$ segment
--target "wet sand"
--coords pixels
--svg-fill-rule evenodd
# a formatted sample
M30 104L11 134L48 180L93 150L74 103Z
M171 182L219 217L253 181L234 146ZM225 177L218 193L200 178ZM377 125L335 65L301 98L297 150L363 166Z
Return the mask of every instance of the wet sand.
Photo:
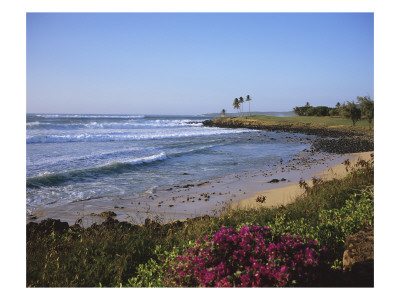
M299 156L286 163L238 173L223 177L212 178L211 174L209 180L195 181L189 181L184 184L156 188L143 194L142 196L134 198L128 196L117 198L88 199L83 201L40 207L27 217L27 222L33 221L38 222L46 218L59 219L72 225L80 219L83 227L102 222L106 219L97 215L103 212L112 210L116 215L115 219L119 221L126 221L140 224L144 222L147 217L160 222L167 222L206 215L218 215L224 207L230 206L234 208L251 208L263 206L271 207L285 205L294 201L296 197L303 192L298 183L301 179L310 184L313 177L328 179L345 177L346 172L343 163L347 158L354 163L360 157L369 161L371 152L367 152L344 155L303 152ZM266 195L266 200L263 204L256 202L257 195Z

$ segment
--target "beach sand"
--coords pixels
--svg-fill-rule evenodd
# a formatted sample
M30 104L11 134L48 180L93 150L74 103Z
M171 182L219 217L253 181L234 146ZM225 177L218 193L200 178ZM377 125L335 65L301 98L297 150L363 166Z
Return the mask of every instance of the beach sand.
M198 181L189 181L184 184L156 188L145 193L139 197L133 198L128 195L118 198L87 199L82 201L40 207L27 217L27 222L33 221L38 222L46 218L59 219L72 225L79 219L82 226L87 227L94 223L102 223L105 219L97 215L106 211L113 211L116 215L116 220L142 224L146 218L154 219L159 222L167 222L206 215L218 215L224 207L241 208L253 208L262 206L271 207L289 204L304 191L299 187L299 180L305 180L310 186L312 177L326 179L341 178L346 175L345 167L342 163L348 158L353 165L360 158L370 160L372 152L367 152L342 155L304 152L292 160L286 163L238 173L223 177L214 178ZM262 204L255 201L258 195L266 196L266 201Z
M271 207L285 205L289 204L295 201L296 198L304 193L304 189L300 187L298 180L297 182L277 188L273 188L258 192L256 196L248 197L237 202L232 205L233 208L254 208L263 206L264 207ZM309 175L313 172L313 177L328 181L326 180L339 179L345 177L347 173L345 164L341 163L326 168L322 171L317 171L313 167L309 170L306 182L309 187L313 185ZM369 161L373 152L364 152L360 153L356 153L343 157L343 161L348 158L351 166L355 165L359 159ZM256 202L257 195L262 195L266 197L265 203Z

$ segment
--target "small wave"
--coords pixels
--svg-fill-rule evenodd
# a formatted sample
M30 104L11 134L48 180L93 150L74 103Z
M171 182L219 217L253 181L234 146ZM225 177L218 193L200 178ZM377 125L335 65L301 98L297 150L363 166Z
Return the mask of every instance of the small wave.
M94 142L117 141L125 141L148 140L179 138L194 137L218 135L250 132L255 130L247 129L218 129L209 128L201 130L193 130L171 131L155 133L131 134L117 133L103 134L94 134L88 133L65 135L41 135L26 137L26 144L37 143L55 143L78 142ZM202 129L200 126L198 129Z
M134 129L141 128L139 129L154 128L170 128L187 126L188 127L197 127L202 126L202 122L194 122L190 120L149 120L147 121L134 122L118 123L107 123L93 122L83 125L87 128L94 129Z
M88 168L79 169L71 170L55 173L50 173L46 172L37 176L33 177L27 178L26 183L27 188L39 188L43 186L53 186L62 184L69 181L80 181L86 178L92 178L106 174L111 174L117 172L122 172L126 168L128 169L133 166L141 164L144 164L167 159L167 155L163 152L150 156L137 158L129 160L112 162L107 164Z
M69 122L66 124L55 123L34 121L35 122L26 122L26 129L45 129L66 130L89 129L135 129L158 128L164 128L187 127L199 127L203 126L200 120L142 120L136 119L125 122L96 121L84 122L83 123L80 119L75 122Z
M40 121L33 121L35 122L30 122L26 123L26 127L28 128L33 127L37 127L41 125L42 124L44 124L39 122ZM45 124L49 124L51 123L47 123Z
M79 156L64 156L48 158L47 157L39 159L31 160L27 160L27 166L37 166L44 165L48 167L62 164L67 163L74 163L85 161L90 161L97 160L95 161L112 159L116 157L124 156L129 155L135 155L139 152L143 153L144 149L136 147L127 148L111 151L104 151L92 152L91 154ZM153 148L146 150L154 150Z
M113 118L117 119L136 118L145 118L145 116L143 115L102 115L82 114L38 114L34 116L36 117L47 118L101 118L111 119Z

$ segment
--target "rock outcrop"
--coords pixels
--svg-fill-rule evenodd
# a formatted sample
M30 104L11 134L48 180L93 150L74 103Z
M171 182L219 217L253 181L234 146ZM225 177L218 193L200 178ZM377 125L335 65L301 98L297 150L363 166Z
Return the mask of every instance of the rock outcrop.
M351 278L354 282L356 286L373 286L374 276L374 232L372 227L368 227L348 237L347 236L343 258L343 264L344 270L348 271Z

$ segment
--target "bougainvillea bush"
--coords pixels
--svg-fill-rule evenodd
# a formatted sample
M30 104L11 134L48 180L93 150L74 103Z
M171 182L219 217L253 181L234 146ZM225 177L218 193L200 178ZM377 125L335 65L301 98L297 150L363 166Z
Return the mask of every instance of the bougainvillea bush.
M165 282L171 286L195 287L199 286L208 287L258 287L281 286L311 286L324 269L323 259L326 249L315 240L309 240L304 237L287 235L272 236L270 228L257 226L244 226L238 231L232 228L228 229L224 227L211 238L205 236L203 241L197 240L195 246L187 249L185 253L177 258L177 262L168 272Z

